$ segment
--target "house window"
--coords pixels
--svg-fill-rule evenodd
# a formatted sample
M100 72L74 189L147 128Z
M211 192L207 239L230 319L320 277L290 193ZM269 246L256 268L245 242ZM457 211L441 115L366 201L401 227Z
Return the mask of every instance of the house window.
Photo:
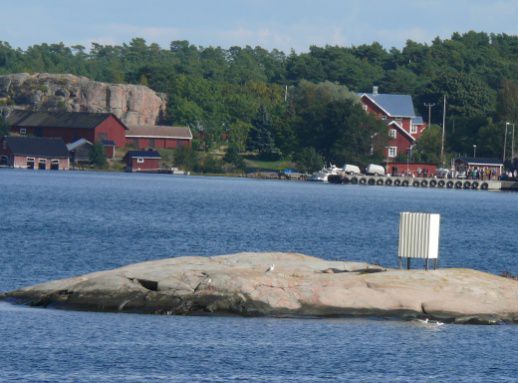
M139 158L141 157L137 158L137 163L144 163L144 158Z
M362 108L364 111L368 111L368 109L367 105L363 104L362 103Z
M26 135L27 131L26 132L26 128L20 128L20 135Z
M397 147L393 146L389 147L388 148L388 157L393 158L397 157Z
M411 127L410 133L414 134L418 132L417 125L412 124Z
M381 120L387 120L387 116L386 115L382 115L381 118Z
M394 139L397 138L397 133L396 129L390 129L389 132L389 137L394 138Z

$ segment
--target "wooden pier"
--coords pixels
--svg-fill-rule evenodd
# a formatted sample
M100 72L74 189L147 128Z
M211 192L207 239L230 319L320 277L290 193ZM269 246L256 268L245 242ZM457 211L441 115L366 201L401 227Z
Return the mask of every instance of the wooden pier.
M415 177L376 176L358 175L331 175L327 178L329 183L338 184L344 184L372 186L412 187L417 188L433 188L446 189L469 190L487 190L491 191L508 190L514 190L518 191L518 182L511 181L489 180L465 179L431 178Z

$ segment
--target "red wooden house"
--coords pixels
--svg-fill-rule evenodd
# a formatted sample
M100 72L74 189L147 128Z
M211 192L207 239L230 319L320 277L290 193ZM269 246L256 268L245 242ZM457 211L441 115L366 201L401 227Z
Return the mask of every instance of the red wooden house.
M126 134L126 138L127 144L131 144L140 149L154 148L163 149L172 149L184 146L191 147L193 136L189 127L171 126L154 126L148 127L144 126L142 127L130 127Z
M362 104L363 109L368 113L373 114L377 118L386 122L388 131L389 139L385 152L385 157L388 162L393 162L395 158L402 155L406 156L410 149L422 135L426 127L421 116L416 116L411 95L387 94L378 93L378 87L373 87L373 93L363 93L359 94Z
M110 113L66 112L41 112L19 111L15 110L8 115L7 123L10 127L11 132L16 134L43 137L60 137L67 143L72 143L82 138L92 142L112 141L116 147L123 147L125 144L125 133L127 128L123 122L114 115Z

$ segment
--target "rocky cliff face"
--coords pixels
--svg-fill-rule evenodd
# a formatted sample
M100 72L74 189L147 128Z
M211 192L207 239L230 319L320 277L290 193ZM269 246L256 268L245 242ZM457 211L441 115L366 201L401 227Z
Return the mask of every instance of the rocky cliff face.
M129 126L148 125L155 125L164 117L167 103L165 95L157 93L145 86L121 84L112 84L94 81L87 78L68 74L32 74L23 73L0 76L0 99L6 104L13 104L24 109L57 111L62 110L77 112L109 112L114 114Z

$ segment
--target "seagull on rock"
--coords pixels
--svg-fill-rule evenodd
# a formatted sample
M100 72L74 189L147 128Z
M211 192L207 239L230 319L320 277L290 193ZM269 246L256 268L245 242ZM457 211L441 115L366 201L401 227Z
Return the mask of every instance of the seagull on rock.
M273 271L275 267L275 264L273 264L265 271L266 273L269 272Z

